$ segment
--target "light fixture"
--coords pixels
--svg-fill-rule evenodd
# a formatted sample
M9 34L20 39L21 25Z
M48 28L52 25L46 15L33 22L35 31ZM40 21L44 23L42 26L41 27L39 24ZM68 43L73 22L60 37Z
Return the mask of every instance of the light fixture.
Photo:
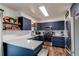
M39 8L44 15L47 16L48 16L48 14L44 6L40 6Z

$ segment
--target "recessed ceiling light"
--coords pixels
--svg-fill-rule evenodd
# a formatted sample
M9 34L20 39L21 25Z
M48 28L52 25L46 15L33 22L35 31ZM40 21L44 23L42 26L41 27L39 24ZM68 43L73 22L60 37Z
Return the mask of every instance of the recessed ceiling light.
M48 16L48 14L44 6L40 6L39 8L44 15L47 16Z

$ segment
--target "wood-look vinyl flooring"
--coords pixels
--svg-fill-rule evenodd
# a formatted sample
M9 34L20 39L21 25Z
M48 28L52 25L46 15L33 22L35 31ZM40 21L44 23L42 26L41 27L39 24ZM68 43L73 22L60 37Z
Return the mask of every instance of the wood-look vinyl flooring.
M43 48L47 49L48 51L48 56L69 56L69 55L66 48L57 47L48 45L46 42L43 46Z
M51 56L67 56L67 52L65 48L55 47L48 47L48 55Z

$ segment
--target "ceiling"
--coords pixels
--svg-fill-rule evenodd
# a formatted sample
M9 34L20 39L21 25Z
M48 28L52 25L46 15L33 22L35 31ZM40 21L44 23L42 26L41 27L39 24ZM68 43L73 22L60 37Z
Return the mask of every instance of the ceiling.
M66 11L69 9L72 4L70 3L4 3L2 4L8 7L18 11L22 11L32 17L36 19L37 20L41 20L50 19L58 17L65 15ZM40 6L45 6L46 9L49 15L48 17L45 17L41 11L40 11L38 7Z

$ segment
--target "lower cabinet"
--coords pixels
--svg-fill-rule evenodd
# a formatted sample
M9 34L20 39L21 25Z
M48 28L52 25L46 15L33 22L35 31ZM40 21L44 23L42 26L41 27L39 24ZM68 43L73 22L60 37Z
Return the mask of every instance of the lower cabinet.
M33 56L33 50L24 48L17 46L5 43L3 43L4 49L4 56Z
M61 47L65 47L65 38L63 37L52 37L51 39L53 47L54 46Z
M43 41L44 41L44 40L43 36L37 36L33 38L35 39L33 40Z
M51 41L51 37L47 36L49 35L44 35L44 41L52 42Z
M37 56L37 55L42 48L43 43L42 43L33 50L34 49L30 49L17 46L6 43L3 43L4 50L4 54L3 52L4 56Z

